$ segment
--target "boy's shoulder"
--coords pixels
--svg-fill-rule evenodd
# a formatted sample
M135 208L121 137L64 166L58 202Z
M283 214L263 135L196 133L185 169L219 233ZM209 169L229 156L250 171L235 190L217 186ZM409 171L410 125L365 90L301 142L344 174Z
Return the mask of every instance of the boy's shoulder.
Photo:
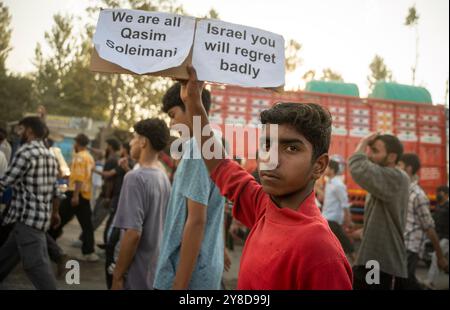
M144 168L140 167L136 169L133 169L125 174L125 178L140 181L149 181L162 178L167 178L167 175L162 170L155 168ZM151 176L151 178L148 177Z
M301 235L299 250L305 256L315 260L325 258L341 258L342 254L342 248L338 240L330 229L327 221L320 216L311 217L310 221L304 225L299 231Z
M203 177L209 176L209 173L205 164L203 160L201 157L197 158L194 156L186 156L184 154L176 170L176 174L180 177L180 176L185 177L191 179L191 178L197 176L200 180L200 176Z

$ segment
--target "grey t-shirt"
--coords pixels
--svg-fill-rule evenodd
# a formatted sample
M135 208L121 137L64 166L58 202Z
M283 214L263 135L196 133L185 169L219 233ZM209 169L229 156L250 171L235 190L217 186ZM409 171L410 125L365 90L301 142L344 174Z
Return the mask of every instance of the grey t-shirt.
M364 211L364 223L363 236L356 261L355 266L365 266L369 260L373 260L378 261L381 271L394 276L407 278L407 265L406 250L403 237L406 221L406 215L408 206L409 188L409 178L406 173L397 168L383 167L371 162L366 155L360 151L350 157L349 162L350 173L356 183L369 193L366 199Z
M123 230L128 229L133 229L141 232L141 236L136 253L125 278L125 289L153 289L153 284L156 266L162 239L163 226L165 218L167 204L170 196L170 183L168 178L164 172L158 169L150 168L141 168L128 172L125 176L120 194L119 202L114 222L114 226Z

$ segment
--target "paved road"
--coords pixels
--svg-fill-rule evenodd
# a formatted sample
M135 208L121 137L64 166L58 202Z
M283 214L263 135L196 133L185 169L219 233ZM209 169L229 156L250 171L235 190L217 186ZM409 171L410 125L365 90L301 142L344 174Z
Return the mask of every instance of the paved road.
M75 284L71 285L66 284L65 277L58 279L58 288L65 290L101 290L106 289L104 271L104 254L102 250L97 250L97 254L102 258L97 262L80 262L80 285ZM77 239L80 229L76 219L75 219L67 225L64 230L64 235L57 241L69 257L74 257L82 251L78 248L71 247L72 242ZM235 246L234 251L229 251L232 262L230 270L224 273L224 282L226 289L236 289L237 277L239 267L239 263L242 250L242 246ZM21 265L18 265L16 269L12 272L6 280L3 286L4 289L33 289L32 285L23 272ZM435 288L442 289L449 289L449 278L447 274L441 274ZM422 264L418 269L417 274L418 278L424 278L427 270ZM102 238L103 226L98 229L95 235L96 242L101 244Z

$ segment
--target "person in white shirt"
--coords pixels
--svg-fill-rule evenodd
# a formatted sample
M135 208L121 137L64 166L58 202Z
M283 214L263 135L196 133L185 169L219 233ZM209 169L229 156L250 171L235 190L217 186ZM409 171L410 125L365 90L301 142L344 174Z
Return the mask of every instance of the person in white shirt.
M328 180L325 186L324 197L322 208L322 214L327 220L331 229L339 240L346 254L354 261L355 257L355 253L353 245L347 236L343 228L352 228L351 214L349 208L347 189L345 185L338 175L339 171L339 162L332 160L330 160L326 173Z
M3 152L0 152L0 177L2 177L6 171L8 164L7 160Z
M4 128L0 127L0 153L1 151L4 155L6 159L7 163L9 163L11 158L11 146L7 140L6 138L7 136L7 132Z

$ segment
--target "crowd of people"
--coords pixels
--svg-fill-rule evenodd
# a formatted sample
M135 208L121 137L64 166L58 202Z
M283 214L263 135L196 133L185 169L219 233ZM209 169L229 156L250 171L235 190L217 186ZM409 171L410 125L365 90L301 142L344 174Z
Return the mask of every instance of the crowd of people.
M319 289L419 289L433 286L441 270L448 272L448 185L437 188L437 205L431 214L429 200L418 182L420 159L416 154L403 152L402 142L393 135L375 133L361 140L354 153L348 160L348 168L353 179L367 193L364 210L364 226L359 230L354 229L347 190L341 176L342 165L328 155L331 137L332 115L318 104L279 103L260 114L262 125L278 125L277 140L273 141L268 128L260 150L267 155L258 159L260 169L250 174L235 160L229 159L223 143L213 143L214 153L222 156L206 156L203 151L214 134L197 136L193 130L193 118L200 120L202 128L209 124L208 113L211 101L210 94L197 79L194 67L188 67L189 79L175 83L162 98L162 110L170 119L170 126L183 125L190 129L191 137L182 144L182 156L177 160L170 158L170 132L166 122L156 118L142 120L134 124L132 140L120 142L117 138L107 139L105 152L91 148L89 138L82 132L75 137L74 152L69 173L62 170L64 165L54 152L45 121L39 116L26 117L18 123L21 146L12 154L5 130L0 129L0 194L6 207L1 213L0 284L20 261L27 276L37 289L57 289L57 277L67 257L57 243L66 225L76 216L81 229L78 242L82 250L77 259L92 262L98 261L94 233L106 220L102 244L96 245L105 252L105 279L107 289L206 289L221 289L223 272L230 264L226 251L228 230L237 238L245 238L237 284L238 289L312 290ZM434 248L427 280L419 281L416 277L416 267L428 239ZM374 281L367 281L367 263L374 261L379 265L379 274ZM267 170L260 167L276 151L277 163L275 169ZM316 182L325 179L320 209L317 202ZM61 179L68 179L67 191L62 192L59 185ZM101 170L94 159L100 156L105 160ZM56 277L51 261L58 265ZM355 248L355 235L361 240Z

